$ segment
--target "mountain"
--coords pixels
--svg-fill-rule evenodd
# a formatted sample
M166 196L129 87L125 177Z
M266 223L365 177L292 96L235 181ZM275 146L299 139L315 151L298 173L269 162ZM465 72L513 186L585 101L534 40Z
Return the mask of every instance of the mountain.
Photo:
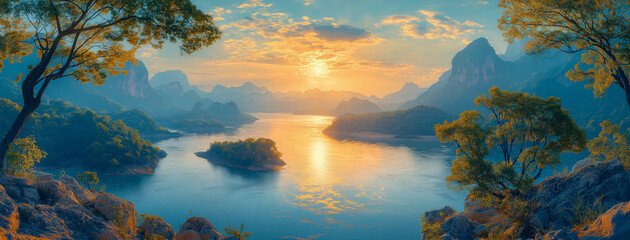
M400 109L407 109L419 105L432 105L451 113L458 114L466 110L478 109L474 104L474 100L478 95L487 94L489 89L493 86L497 86L504 90L518 91L545 97L554 96L562 99L562 106L569 110L574 119L591 134L599 131L598 124L604 120L609 120L614 123L622 125L622 129L630 128L630 108L625 103L623 91L614 85L610 87L603 98L595 98L591 90L584 88L585 82L576 83L565 78L565 73L574 67L580 60L579 54L565 54L552 52L542 56L533 56L525 55L514 61L506 61L500 58L486 40L482 38L474 41L453 58L451 69L441 76L439 81L434 84L417 98L404 104Z
M419 96L419 95L427 90L427 88L421 88L416 84L411 82L407 82L398 92L392 93L385 96L381 99L375 101L375 102L394 103L403 103L407 101L411 100ZM375 100L369 99L373 102Z
M188 110L192 109L195 103L202 101L202 99L194 90L190 90L186 91L184 87L178 82L170 82L165 84L154 87L154 90L170 98L173 104L177 107Z
M361 138L366 135L361 133L377 133L391 135L401 137L408 137L430 135L434 135L435 133L433 126L444 121L453 119L455 116L444 111L434 107L421 105L410 109L377 113L371 113L355 115L345 115L334 120L333 123L324 130L325 134L338 138Z
M151 78L149 82L152 87L155 87L175 82L180 84L184 91L189 91L193 89L191 86L185 73L180 70L171 70L157 73Z
M341 102L337 107L332 113L333 115L338 116L346 114L354 114L373 113L382 111L377 105L369 101L364 99L359 99L354 97L349 100Z
M413 107L417 105L426 105L435 106L448 112L457 113L474 108L474 104L473 100L480 94L486 93L488 89L495 85L501 88L505 88L515 82L521 81L524 78L522 72L525 66L520 66L514 63L504 61L497 56L494 49L485 38L481 38L472 42L464 49L455 55L452 61L452 66L451 70L443 75L439 81L415 99L404 104L400 109L405 109Z

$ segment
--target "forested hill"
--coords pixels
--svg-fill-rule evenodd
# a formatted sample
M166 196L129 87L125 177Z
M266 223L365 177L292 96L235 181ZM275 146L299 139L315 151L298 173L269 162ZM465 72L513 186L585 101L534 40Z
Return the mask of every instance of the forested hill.
M353 133L366 132L371 132L395 135L401 137L432 135L436 134L433 128L436 123L441 123L445 120L452 120L455 116L447 113L435 107L421 105L410 109L396 111L376 113L370 113L355 115L346 115L339 117L333 121L334 122L323 131L329 136L339 136Z
M84 109L59 100L55 100L39 107L23 128L20 137L33 136L40 148L49 154L36 166L55 167L79 167L90 170L95 170L105 174L123 175L128 174L144 174L151 173L164 153L159 148L155 147L149 141L141 139L137 130L128 127L121 121L112 121L109 117L98 114L93 111ZM20 107L9 100L0 98L0 125L0 132L6 132L19 112Z

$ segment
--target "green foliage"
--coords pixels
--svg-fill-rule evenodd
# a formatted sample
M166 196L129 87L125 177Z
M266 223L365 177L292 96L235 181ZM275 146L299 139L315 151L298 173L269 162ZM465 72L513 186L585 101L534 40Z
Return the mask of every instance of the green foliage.
M225 130L225 125L222 123L216 120L192 119L185 119L181 120L176 120L171 123L171 127L175 129L187 132L198 133L215 133L220 132Z
M100 181L97 176L97 174L96 172L86 171L82 174L77 175L77 179L86 186L87 186L89 190L92 190L93 186L95 188L98 184Z
M244 225L242 224L240 225L240 229L238 229L230 224L228 224L228 225L224 230L226 235L229 236L233 237L239 240L246 240L253 234L244 230Z
M459 119L435 126L436 133L441 142L455 142L457 146L457 157L453 162L451 173L447 178L450 187L457 190L469 190L473 198L495 197L501 199L511 196L518 197L530 189L536 179L540 177L543 168L560 163L559 154L570 151L579 152L584 149L586 142L584 133L571 118L568 112L561 107L560 99L552 97L545 99L517 92L502 91L494 86L490 91L490 96L483 95L476 99L476 105L487 109L491 113L487 123L478 111L467 111L462 113ZM491 161L487 159L491 151L495 149L499 150L504 158L498 161Z
M630 132L620 132L620 127L608 121L603 121L600 125L602 129L598 136L588 142L587 146L591 154L589 157L594 161L608 161L616 158L620 159L626 169L630 169L630 147L628 144L630 137Z
M26 138L16 139L12 144L10 148L6 157L7 161L6 163L7 165L5 169L7 174L23 177L26 177L32 172L34 164L39 162L42 158L46 157L47 153L39 149L34 138L32 136Z
M329 126L323 131L327 133L342 132L377 132L402 136L409 135L430 135L434 134L433 125L443 121L453 119L453 116L437 108L428 106L417 106L407 110L394 111L379 113L371 113L355 115L347 115L339 117Z
M425 216L421 216L422 228L422 233L423 239L432 240L439 240L442 233L441 225L444 221L431 224L426 223L426 219Z
M248 139L231 142L227 141L219 142L214 142L210 147L208 153L223 159L229 159L230 162L238 165L247 166L257 163L263 163L282 158L282 153L279 152L274 141L270 139L260 138L257 139L249 138Z
M40 57L44 68L43 76L54 78L69 75L82 82L92 82L100 85L108 75L117 75L125 62L135 60L134 53L142 46L149 45L155 48L161 48L165 42L179 42L181 54L190 54L213 43L220 38L221 31L213 24L213 18L197 8L188 0L140 0L136 1L118 0L105 1L57 0L49 1L43 0L15 1L7 0L2 1L3 9L0 13L0 38L4 42L0 46L0 61L7 59L17 59L28 54L34 48Z
M148 115L144 112L140 110L136 109L124 111L111 115L112 120L121 120L127 126L134 129L138 130L140 134L150 135L155 134L167 134L169 133L166 129L159 127L157 123Z
M609 0L605 1L589 0L501 0L499 6L505 9L498 25L508 40L530 38L525 47L530 53L538 54L553 49L569 53L582 53L582 64L577 64L574 69L566 74L567 78L576 81L587 81L586 88L592 88L595 96L602 96L611 84L616 83L627 92L630 91L627 87L630 83L627 75L630 69L630 15L626 14L630 11L630 1L624 0Z
M603 196L598 198L591 204L584 203L582 197L578 197L574 200L571 208L566 209L569 213L569 220L573 226L573 231L579 231L585 226L589 225L599 217L603 213L605 209L601 202Z
M159 149L155 147L148 141L141 139L136 130L129 128L121 121L111 121L109 117L97 114L92 111L79 108L63 101L56 100L41 106L22 130L22 134L32 135L42 149L49 153L47 159L40 164L67 167L78 166L93 170L113 170L122 166L155 164L158 160ZM0 117L0 133L5 133L9 128L19 109L15 104L3 98L0 102L0 111L4 113Z

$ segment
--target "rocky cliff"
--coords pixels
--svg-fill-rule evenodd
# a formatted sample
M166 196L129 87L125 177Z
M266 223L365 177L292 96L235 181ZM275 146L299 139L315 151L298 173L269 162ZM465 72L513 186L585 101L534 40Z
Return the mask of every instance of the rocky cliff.
M143 215L138 224L136 220L136 213L134 204L107 193L91 191L80 186L74 178L67 176L62 176L57 179L53 179L52 175L45 174L38 177L36 181L10 176L0 176L0 239L88 239L93 240L152 239L175 239L179 240L200 239L207 240L236 239L222 236L210 222L204 218L198 217L191 217L182 225L176 235L173 228L160 217Z
M625 170L620 161L616 160L603 163L589 164L584 160L575 165L572 171L564 176L549 177L534 187L532 196L536 204L530 215L528 224L534 229L528 238L539 240L576 240L580 239L597 240L630 239L630 170ZM477 202L466 200L464 212L457 214L449 207L424 213L425 223L432 224L439 223L440 233L437 239L475 239L479 237L486 237L492 229L503 224L507 224L506 216L494 209L480 206ZM588 211L596 212L595 219L584 223L575 223L576 220ZM429 235L422 238L428 239Z

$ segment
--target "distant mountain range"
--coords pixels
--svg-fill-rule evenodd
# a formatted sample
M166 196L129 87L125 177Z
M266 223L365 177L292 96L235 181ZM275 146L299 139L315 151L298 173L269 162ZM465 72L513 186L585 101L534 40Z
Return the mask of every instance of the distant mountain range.
M545 97L554 96L562 99L562 106L570 111L573 118L590 133L599 132L599 123L606 120L622 125L622 129L630 128L630 109L625 102L623 91L613 84L603 98L596 98L590 89L585 89L583 82L579 83L573 82L564 77L566 72L573 68L580 58L578 54L571 55L559 53L550 53L544 56L531 56L520 53L514 49L522 48L522 43L509 47L509 54L503 55L505 59L521 56L513 61L506 61L498 56L486 39L481 38L474 41L456 55L452 61L452 68L441 76L439 81L415 99L404 103L401 109L407 109L419 105L428 105L437 107L451 113L458 114L465 110L475 109L474 100L478 95L486 94L493 85L505 90L518 91Z

